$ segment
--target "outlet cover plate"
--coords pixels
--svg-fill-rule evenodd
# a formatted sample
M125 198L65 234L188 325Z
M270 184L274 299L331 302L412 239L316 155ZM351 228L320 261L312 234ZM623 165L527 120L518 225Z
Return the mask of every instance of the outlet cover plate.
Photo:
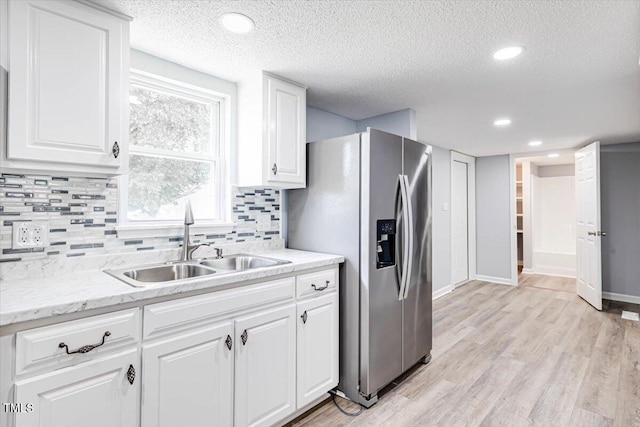
M264 213L260 213L256 215L257 232L258 231L269 231L271 228L271 215L269 214Z
M47 221L14 221L12 225L12 248L16 249L37 248L49 246L49 226Z

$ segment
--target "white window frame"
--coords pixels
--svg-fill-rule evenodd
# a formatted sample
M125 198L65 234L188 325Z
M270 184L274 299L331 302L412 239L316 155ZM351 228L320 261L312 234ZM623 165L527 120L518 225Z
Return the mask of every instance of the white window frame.
M209 102L218 104L218 143L211 154L204 153L177 153L146 147L129 147L129 154L149 154L189 160L204 160L212 162L215 166L214 177L218 196L215 202L218 219L212 220L198 221L191 228L194 233L204 233L208 231L218 233L230 231L235 224L231 222L230 151L231 119L230 96L210 89L147 72L131 68L130 85L136 85L197 101ZM120 177L119 187L120 193L118 214L119 218L117 230L119 238L147 237L163 237L181 235L183 228L183 220L165 220L129 221L127 217L128 207L128 174ZM127 88L127 100L129 89Z

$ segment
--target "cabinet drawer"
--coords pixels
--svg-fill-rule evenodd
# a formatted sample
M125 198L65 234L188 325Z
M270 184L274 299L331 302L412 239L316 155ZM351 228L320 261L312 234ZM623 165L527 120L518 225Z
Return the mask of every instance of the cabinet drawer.
M20 332L16 334L16 375L47 368L56 368L78 364L93 359L117 348L134 345L139 341L140 329L140 317L138 308L125 310ZM73 352L82 348L86 347L80 351L68 355L66 351ZM60 347L63 343L67 345L67 349Z
M215 292L209 294L201 295L150 305L144 308L144 339L154 338L195 326L199 322L205 322L213 318L224 315L230 315L240 310L245 310L268 304L293 300L295 293L295 277L290 277L258 284Z
M320 271L297 276L296 289L296 296L299 298L311 295L323 295L329 292L333 291L337 288L338 274L338 269L336 268Z

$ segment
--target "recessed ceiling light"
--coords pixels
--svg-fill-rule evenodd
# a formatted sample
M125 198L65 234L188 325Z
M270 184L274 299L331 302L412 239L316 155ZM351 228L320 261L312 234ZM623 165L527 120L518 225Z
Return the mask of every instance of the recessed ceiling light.
M497 126L507 126L511 124L511 120L507 118L502 118L494 121L494 125Z
M531 141L527 144L530 146L538 146L542 145L542 141L541 141L535 140L537 141Z
M252 19L242 14L236 13L226 13L220 17L219 21L222 26L227 30L234 33L240 34L244 34L250 32L254 27L254 23Z
M551 158L555 158L559 157L559 154L557 153L552 153L547 155L549 156L547 157Z
M493 53L493 58L497 60L505 60L513 58L519 55L523 52L524 48L520 46L511 46L509 47L503 48Z

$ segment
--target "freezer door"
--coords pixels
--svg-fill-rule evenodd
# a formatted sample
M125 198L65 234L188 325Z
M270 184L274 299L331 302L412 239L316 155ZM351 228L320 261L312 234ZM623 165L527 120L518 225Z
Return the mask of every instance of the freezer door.
M362 135L361 144L361 254L360 323L361 327L360 346L360 392L366 396L377 394L378 390L386 385L402 373L402 303L399 299L399 282L395 265L377 268L376 254L377 220L397 219L398 178L402 171L402 137L371 129Z
M405 138L403 141L404 147L403 161L404 173L408 178L410 184L408 189L413 221L413 230L412 261L407 286L406 296L403 302L403 339L402 370L405 371L419 360L430 353L432 348L432 280L431 257L431 228L432 220L431 197L431 147Z

